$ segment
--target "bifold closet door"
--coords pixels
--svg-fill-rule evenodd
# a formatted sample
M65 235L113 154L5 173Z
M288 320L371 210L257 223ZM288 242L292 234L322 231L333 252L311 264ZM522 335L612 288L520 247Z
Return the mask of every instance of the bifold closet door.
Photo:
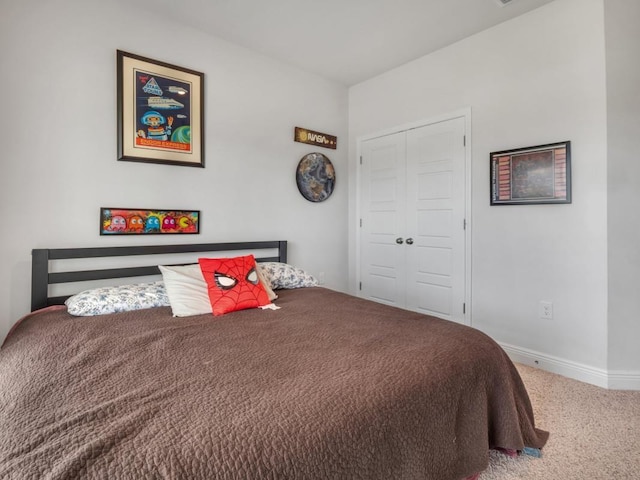
M402 132L377 138L363 142L361 147L362 163L360 182L361 199L360 240L360 296L383 303L404 308L406 281L404 242L400 244L398 240L405 230L406 188L406 134Z
M406 194L406 235L411 239L406 247L406 308L451 320L462 319L465 290L465 174L464 118L457 118L407 131Z
M466 278L465 263L465 118L456 118L368 140L361 142L360 195L360 296L383 303L457 321L464 321L465 282Z

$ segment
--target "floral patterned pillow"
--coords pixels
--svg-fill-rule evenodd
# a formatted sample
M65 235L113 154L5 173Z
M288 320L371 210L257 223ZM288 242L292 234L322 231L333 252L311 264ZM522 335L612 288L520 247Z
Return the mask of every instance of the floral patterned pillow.
M90 289L77 294L67 299L65 303L70 314L78 316L91 316L157 307L170 305L163 281L156 282Z
M264 277L269 283L272 289L289 289L316 286L318 283L314 277L301 269L285 263L275 262L262 262L258 264Z

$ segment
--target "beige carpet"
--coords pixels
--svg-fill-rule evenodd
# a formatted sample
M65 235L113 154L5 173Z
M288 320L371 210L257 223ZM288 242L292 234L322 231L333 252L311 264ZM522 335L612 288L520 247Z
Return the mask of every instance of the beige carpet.
M529 393L536 417L537 427L550 431L550 438L542 453L542 458L535 458L524 455L514 458L491 451L490 467L480 476L480 480L511 480L515 479L540 480L640 480L640 392L607 390L527 366L516 364Z

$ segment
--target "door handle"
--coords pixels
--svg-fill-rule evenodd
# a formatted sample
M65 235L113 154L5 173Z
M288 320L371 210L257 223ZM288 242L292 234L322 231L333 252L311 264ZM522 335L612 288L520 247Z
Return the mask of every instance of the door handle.
M397 237L399 238L396 238L395 242L398 244L403 244L404 240L402 237Z
M408 238L407 240L406 238L406 242L408 245L412 245L414 242L414 240L412 238Z

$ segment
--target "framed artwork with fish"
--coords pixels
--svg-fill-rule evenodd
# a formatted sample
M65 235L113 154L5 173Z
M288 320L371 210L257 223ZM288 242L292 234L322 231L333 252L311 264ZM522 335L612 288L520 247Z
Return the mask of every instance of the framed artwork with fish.
M204 167L204 74L199 72L117 50L117 128L118 160L199 167Z
M100 235L132 235L155 234L200 234L200 210L167 210L120 208L102 208L100 210Z

